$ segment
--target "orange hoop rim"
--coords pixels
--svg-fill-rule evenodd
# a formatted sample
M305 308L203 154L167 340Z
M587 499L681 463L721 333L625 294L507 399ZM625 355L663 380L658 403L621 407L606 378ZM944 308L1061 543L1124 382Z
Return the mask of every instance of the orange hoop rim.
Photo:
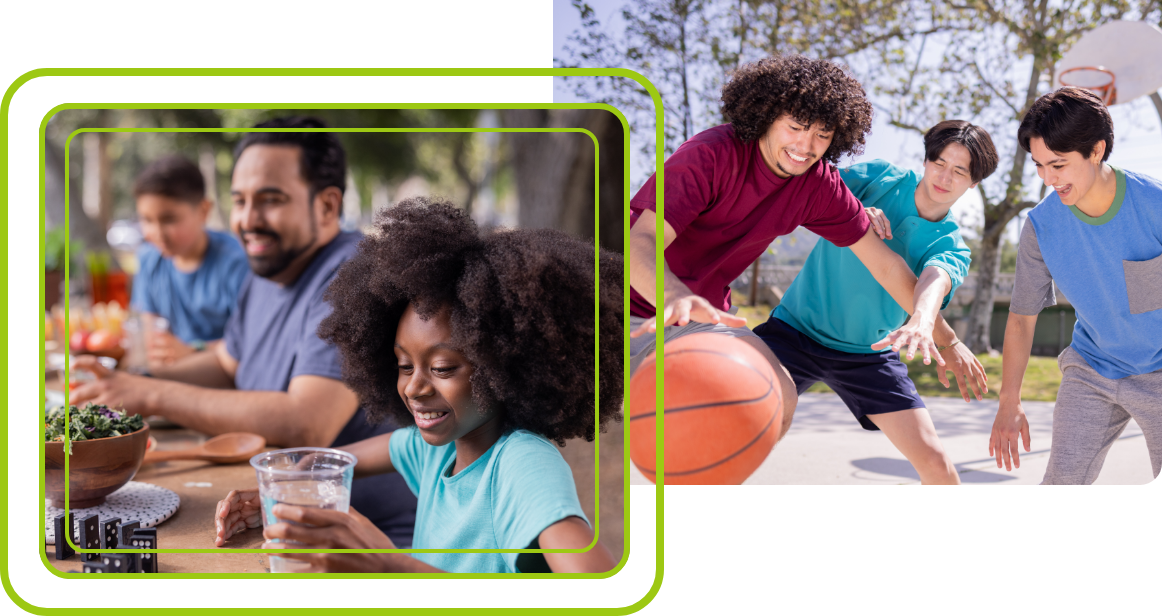
M1098 95L1106 106L1108 106L1116 103L1116 77L1113 72L1101 66L1077 66L1065 70L1060 73L1058 77L1058 81L1062 86L1077 87L1089 90ZM1105 84L1092 86L1087 86L1069 83L1066 80L1066 76L1072 72L1085 70L1102 73L1109 77L1109 82Z

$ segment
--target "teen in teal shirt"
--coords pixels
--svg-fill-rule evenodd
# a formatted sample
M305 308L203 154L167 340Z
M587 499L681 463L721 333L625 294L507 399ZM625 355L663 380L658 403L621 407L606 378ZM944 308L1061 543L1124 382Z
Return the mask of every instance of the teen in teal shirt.
M901 307L851 251L821 239L768 321L754 330L770 347L793 378L800 395L816 382L824 382L837 393L866 430L882 430L916 469L923 483L959 483L957 471L938 440L930 417L899 355L900 345L885 349L894 339L893 332L911 318L931 319L953 341L941 348L941 357L955 374L966 402L970 384L979 397L985 383L983 367L939 318L938 310L945 307L969 270L970 254L949 211L953 203L995 170L998 158L988 133L965 121L944 121L926 133L924 176L880 160L858 164L840 171L845 184L866 208L877 232L892 250L901 256L918 279L913 306ZM943 368L939 377L948 386Z

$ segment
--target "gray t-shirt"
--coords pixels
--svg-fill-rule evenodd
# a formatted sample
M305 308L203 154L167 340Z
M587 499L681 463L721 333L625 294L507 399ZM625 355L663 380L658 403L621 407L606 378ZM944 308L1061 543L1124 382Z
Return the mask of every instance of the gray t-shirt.
M342 378L338 350L320 339L317 334L318 325L331 311L330 305L323 300L323 294L342 263L353 255L362 236L355 232L342 233L321 249L296 281L286 287L251 273L242 285L236 308L226 325L224 340L227 351L238 363L235 381L236 389L251 391L287 391L291 380L298 376L311 375L338 380ZM389 536L398 547L410 547L415 518L416 498L399 475L393 473L360 479L353 482L350 504ZM330 446L337 447L394 430L397 426L389 421L377 426L368 424L364 410L360 407Z
M1027 221L1023 227L1019 242L1015 278L1010 307L1010 312L1028 316L1035 316L1045 308L1056 305L1055 289L1052 276L1044 262L1033 225Z

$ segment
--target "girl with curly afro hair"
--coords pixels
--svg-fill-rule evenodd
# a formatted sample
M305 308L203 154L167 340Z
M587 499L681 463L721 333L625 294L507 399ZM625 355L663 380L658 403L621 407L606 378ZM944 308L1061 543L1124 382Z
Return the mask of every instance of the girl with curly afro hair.
M578 502L570 468L552 442L581 437L593 441L601 424L619 419L622 396L622 261L618 254L599 252L600 285L594 276L595 246L550 229L523 229L480 232L469 216L449 203L417 197L378 213L375 232L362 240L356 255L343 265L326 293L334 312L322 322L318 335L340 349L345 383L358 394L373 421L390 416L406 428L343 447L359 458L355 476L399 471L419 499L413 549L590 549L576 553L458 553L306 554L284 555L311 563L312 571L489 572L607 571L617 563L595 538ZM297 541L317 549L395 549L390 539L355 511L344 513L279 505L271 511L280 519L312 526L281 523L265 528L267 540Z

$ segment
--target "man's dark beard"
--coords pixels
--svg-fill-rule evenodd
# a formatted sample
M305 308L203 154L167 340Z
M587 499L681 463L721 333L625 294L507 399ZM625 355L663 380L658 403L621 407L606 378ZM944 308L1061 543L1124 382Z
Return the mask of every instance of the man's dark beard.
M282 272L298 257L314 246L317 240L318 230L316 222L312 215L311 220L311 232L310 241L304 246L283 251L276 248L276 254L260 256L248 255L249 264L253 272L258 276L265 278L270 278L276 276ZM261 235L271 238L277 247L281 239L280 235L272 231L263 230L245 232L251 235Z

